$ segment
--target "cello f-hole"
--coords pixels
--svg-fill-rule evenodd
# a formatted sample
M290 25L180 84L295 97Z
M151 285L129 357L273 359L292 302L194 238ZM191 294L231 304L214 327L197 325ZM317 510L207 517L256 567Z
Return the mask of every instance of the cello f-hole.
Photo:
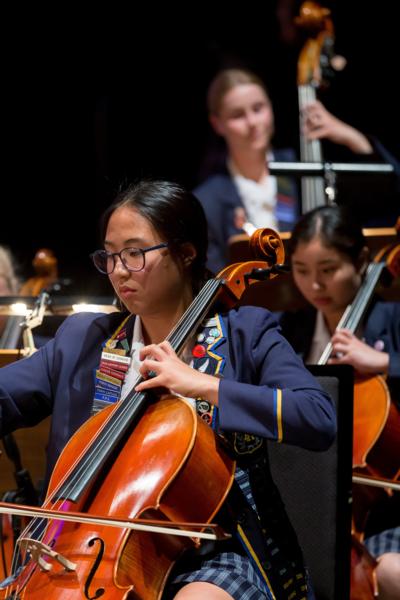
M104 552L105 545L103 540L99 536L91 539L88 543L89 547L94 546L95 542L99 542L100 547L99 548L98 554L91 569L89 573L86 581L84 590L85 596L88 600L95 600L100 597L104 594L105 590L104 588L98 588L93 596L90 595L89 588L102 559Z

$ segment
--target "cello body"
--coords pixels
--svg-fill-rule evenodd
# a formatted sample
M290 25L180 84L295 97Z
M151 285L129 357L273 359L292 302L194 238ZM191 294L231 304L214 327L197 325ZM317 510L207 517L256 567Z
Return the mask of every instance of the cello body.
M384 428L388 418L391 404L389 391L383 377L379 376L372 377L357 377L354 386L353 441L353 468L365 468L367 465L367 456L372 448L379 438Z
M107 465L104 477L98 478L95 492L89 489L78 505L59 498L54 506L60 510L77 509L89 513L128 518L141 516L173 521L210 521L225 499L233 480L234 462L217 449L215 435L186 402L174 397L167 397L149 406L134 431L128 438L118 454L118 459ZM160 597L170 570L181 553L189 546L196 546L197 542L174 536L117 530L111 527L52 522L48 526L42 542L77 566L69 571L55 561L51 561L51 570L45 571L32 564L23 571L19 583L18 598L64 600L89 598L120 599L131 597L143 600L155 600ZM48 493L49 497L70 469L72 458L79 455L84 451L88 438L96 434L115 407L106 408L84 424L71 439L61 456L53 472ZM5 600L10 596L0 594L0 599Z

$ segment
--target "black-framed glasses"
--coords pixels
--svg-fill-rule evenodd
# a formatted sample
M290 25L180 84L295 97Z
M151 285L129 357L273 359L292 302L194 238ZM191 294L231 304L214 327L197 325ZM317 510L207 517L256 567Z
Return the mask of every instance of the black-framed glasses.
M144 249L135 247L124 248L119 252L110 253L105 250L98 250L89 255L98 271L104 274L110 274L114 271L116 264L116 257L119 257L124 267L129 271L141 271L145 266L145 254L150 251L168 247L168 243L161 243Z

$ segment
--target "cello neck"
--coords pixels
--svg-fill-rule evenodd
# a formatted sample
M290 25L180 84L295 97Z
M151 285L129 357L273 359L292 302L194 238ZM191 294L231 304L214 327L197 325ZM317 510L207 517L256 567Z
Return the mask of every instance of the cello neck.
M378 263L370 263L368 266L365 278L357 293L357 294L353 302L350 306L350 310L345 312L345 319L343 324L341 324L341 328L345 328L354 333L363 319L382 272L385 267L385 262L380 262Z
M365 314L383 270L386 266L384 262L371 262L368 266L365 277L356 295L352 304L348 306L338 324L337 329L347 329L354 333L364 318ZM332 346L330 341L325 348L318 362L319 366L327 363L332 351Z

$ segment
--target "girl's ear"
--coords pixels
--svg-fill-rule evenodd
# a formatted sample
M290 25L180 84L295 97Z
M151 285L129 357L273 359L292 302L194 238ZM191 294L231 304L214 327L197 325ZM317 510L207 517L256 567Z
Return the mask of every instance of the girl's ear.
M185 242L185 243L181 245L181 251L182 261L184 266L187 267L191 264L196 257L197 256L197 252L193 244L189 242Z
M223 137L224 135L224 129L223 124L221 120L218 116L214 114L210 114L209 117L209 121L216 134Z

